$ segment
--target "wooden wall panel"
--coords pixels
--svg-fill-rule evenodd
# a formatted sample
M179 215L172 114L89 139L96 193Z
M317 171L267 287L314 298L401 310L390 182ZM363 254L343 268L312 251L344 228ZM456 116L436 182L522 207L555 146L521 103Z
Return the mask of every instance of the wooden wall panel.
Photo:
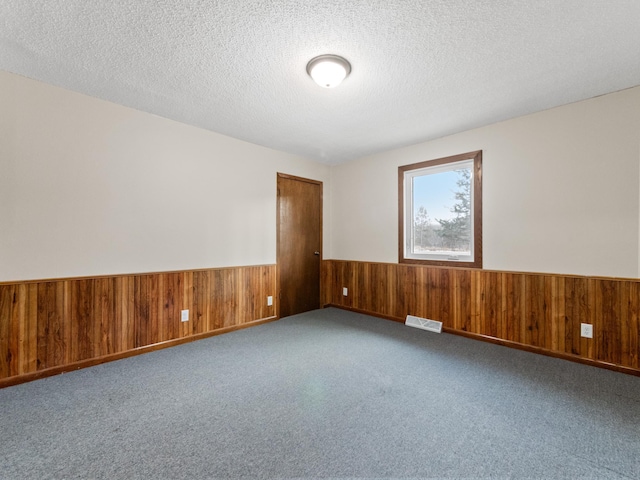
M639 358L640 354L640 283L634 282L630 282L628 296L625 300L628 302L627 316L623 320L622 326L623 330L622 347L622 359L621 363L625 365L629 365L634 368L640 368L640 362Z
M425 310L424 297L420 291L424 283L420 275L422 270L417 269L402 265L398 265L394 287L396 296L398 302L397 307L397 312L400 317L404 318L409 314L415 315L415 312L421 312Z
M129 351L134 349L136 344L135 323L135 277L131 276L115 277L116 303L115 326L115 351L119 353Z
M548 286L548 277L540 275L527 275L525 278L525 328L524 343L535 347L546 348L549 341L547 327L549 325L550 309L550 303L547 295L549 291Z
M627 317L628 303L624 301L626 295L628 299L628 282L619 282L602 280L596 283L594 291L595 295L595 322L594 326L595 350L595 358L602 361L619 364L622 359L622 319Z
M392 265L386 264L370 264L368 271L368 281L362 290L358 288L359 297L372 305L372 309L382 315L388 315L392 314L393 302L395 298L392 294L395 275L395 269L392 269Z
M99 363L124 354L131 354L137 349L209 334L218 330L233 328L263 320L275 318L276 265L257 266L148 274L7 283L0 283L0 386L11 383L2 381L31 376L39 372L64 371L65 366ZM181 323L181 312L184 308L190 310L190 321ZM274 296L274 306L267 306L267 296Z
M370 276L370 265L366 263L358 263L354 264L350 262L343 262L342 271L344 275L342 285L348 287L349 297L344 297L342 293L342 288L338 288L338 295L342 296L342 300L346 306L351 302L355 308L366 310L365 306L370 306L372 295L376 294L372 288Z
M37 367L37 338L38 334L37 323L37 289L35 285L0 285L0 319L4 319L0 323L0 350L2 357L0 361L0 378L20 375L29 371L35 371Z
M0 377L9 377L15 360L18 335L14 332L15 328L14 321L14 313L17 308L17 285L7 285L5 286L0 286L0 318L6 318L6 321L0 323L0 351L3 355L2 361L0 361Z
M95 291L94 295L96 334L95 340L94 357L106 356L115 353L116 339L117 334L116 327L116 303L115 278L99 278L95 280Z
M241 324L248 322L256 318L262 318L275 315L273 307L267 307L267 296L272 294L275 289L267 283L268 279L268 271L263 267L245 267L240 272L240 309L241 315L239 320Z
M587 339L582 339L580 335L580 329L581 323L593 323L592 315L593 311L590 295L592 280L582 277L565 277L558 280L564 284L562 301L563 307L561 314L564 313L564 347L562 351L569 354L580 355L589 358L593 358L592 353L592 342Z
M498 337L503 335L503 316L504 312L503 305L503 274L495 272L480 272L478 290L479 288L479 303L477 307L479 314L479 323L477 332L483 335Z
M37 368L42 369L63 365L70 362L70 325L64 320L68 313L64 307L69 305L65 301L65 283L52 281L39 284L37 292L37 324L38 338L37 343L38 347Z
M465 331L472 331L472 324L471 320L472 316L471 302L472 298L471 280L472 276L470 271L466 270L456 270L452 272L454 279L453 295L454 303L453 307L454 313L454 318L452 328L456 330Z
M138 348L149 343L148 339L151 334L151 325L149 325L150 307L148 300L148 287L147 276L135 276L130 279L133 286L133 302L131 316L133 324L134 338L134 348Z
M424 317L442 321L444 325L451 326L453 322L451 316L451 294L450 271L442 269L430 268L424 271L421 276L424 287L421 289L425 298L425 311Z
M38 289L36 284L27 285L19 284L16 291L17 295L14 298L12 315L10 319L11 326L10 357L11 360L9 372L11 376L24 374L36 371L38 367L38 330L37 315L38 311L37 294Z
M248 319L249 322L257 318L271 318L276 316L276 304L277 300L274 294L276 291L276 281L275 270L267 266L261 266L259 272L261 281L260 286L260 297L257 301L260 303L261 307L256 316ZM267 296L273 296L273 305L269 306L267 304Z
M218 270L212 273L211 290L213 294L212 299L212 310L214 317L213 329L217 329L235 326L238 322L239 292L238 278L239 272L236 270L227 269L223 270Z
M321 261L321 289L320 287L321 294L320 303L321 307L330 303L333 293L329 290L329 286L334 286L334 289L336 283L332 281L333 271L333 262Z
M194 291L193 282L194 272L184 272L182 279L181 306L180 304L178 314L181 319L181 310L188 309L190 317L188 322L180 322L178 328L178 338L184 338L197 333L201 333L197 329L199 322L195 314L193 297Z
M73 281L68 283L70 310L71 343L69 347L70 351L70 361L75 362L95 357L94 347L95 339L94 294L95 280L91 279L85 279L83 280Z
M159 295L160 305L160 323L159 327L160 333L160 341L166 341L180 338L182 329L181 314L183 303L183 273L166 273L159 275L159 285L160 291Z
M210 293L211 289L211 272L207 271L198 271L193 273L192 299L193 297L192 311L193 333L197 334L214 329L213 325L211 297Z
M509 274L503 276L503 318L504 326L503 331L504 339L519 343L524 343L526 325L525 302L525 275Z
M632 369L640 373L640 280L540 274L398 264L386 264L326 259L323 269L325 304L348 308L400 321L410 314L441 321L450 331L474 334L515 346L530 347L534 350L568 358L580 359L605 366L620 366L625 371ZM580 323L593 324L594 339L580 337ZM343 286L349 288L349 297L342 297Z

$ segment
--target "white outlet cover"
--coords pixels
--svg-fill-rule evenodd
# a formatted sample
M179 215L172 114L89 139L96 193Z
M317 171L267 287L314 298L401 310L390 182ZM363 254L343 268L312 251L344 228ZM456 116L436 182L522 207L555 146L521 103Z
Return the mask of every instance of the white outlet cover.
M581 337L588 338L593 338L593 325L591 324L581 323Z
M273 304L273 298L272 296L268 296L267 299L267 306L272 306Z
M184 322L189 321L189 310L187 309L181 311L181 321Z
M343 296L348 296L348 289L347 287L343 287Z

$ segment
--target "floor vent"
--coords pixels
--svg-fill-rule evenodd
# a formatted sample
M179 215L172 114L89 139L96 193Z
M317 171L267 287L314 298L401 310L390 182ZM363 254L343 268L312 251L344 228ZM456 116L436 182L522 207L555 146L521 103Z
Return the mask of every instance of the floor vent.
M441 333L442 329L442 322L418 317L410 315L407 315L405 325L429 331L437 333Z

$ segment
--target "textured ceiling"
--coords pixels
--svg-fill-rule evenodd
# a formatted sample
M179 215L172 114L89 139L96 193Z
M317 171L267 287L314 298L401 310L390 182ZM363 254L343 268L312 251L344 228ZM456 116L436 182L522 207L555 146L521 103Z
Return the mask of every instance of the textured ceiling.
M640 0L383 0L263 1L181 0L40 0L0 0L0 69L252 142L332 164L634 86L640 85ZM342 55L352 63L353 71L341 86L330 90L317 87L305 73L308 60L326 52Z

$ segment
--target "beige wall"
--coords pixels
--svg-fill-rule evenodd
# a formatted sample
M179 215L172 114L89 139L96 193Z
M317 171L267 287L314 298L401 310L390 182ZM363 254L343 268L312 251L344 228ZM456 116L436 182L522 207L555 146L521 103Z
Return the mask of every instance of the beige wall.
M0 72L0 281L137 272L143 272L276 263L276 173L279 171L328 182L330 167L303 158L258 146L48 85L5 72ZM325 186L325 245L329 244L331 222L328 209L329 189Z
M398 257L397 196L397 166L480 149L483 149L484 265L486 269L630 277L638 277L639 261L640 87L526 116L425 143L364 158L335 167L332 171L331 203L333 224L332 247L333 258L365 261L396 262Z
M325 181L324 258L397 262L397 166L478 149L484 150L484 265L489 269L631 277L639 277L640 255L640 87L331 167L54 87L0 71L0 281L275 263L276 171Z

